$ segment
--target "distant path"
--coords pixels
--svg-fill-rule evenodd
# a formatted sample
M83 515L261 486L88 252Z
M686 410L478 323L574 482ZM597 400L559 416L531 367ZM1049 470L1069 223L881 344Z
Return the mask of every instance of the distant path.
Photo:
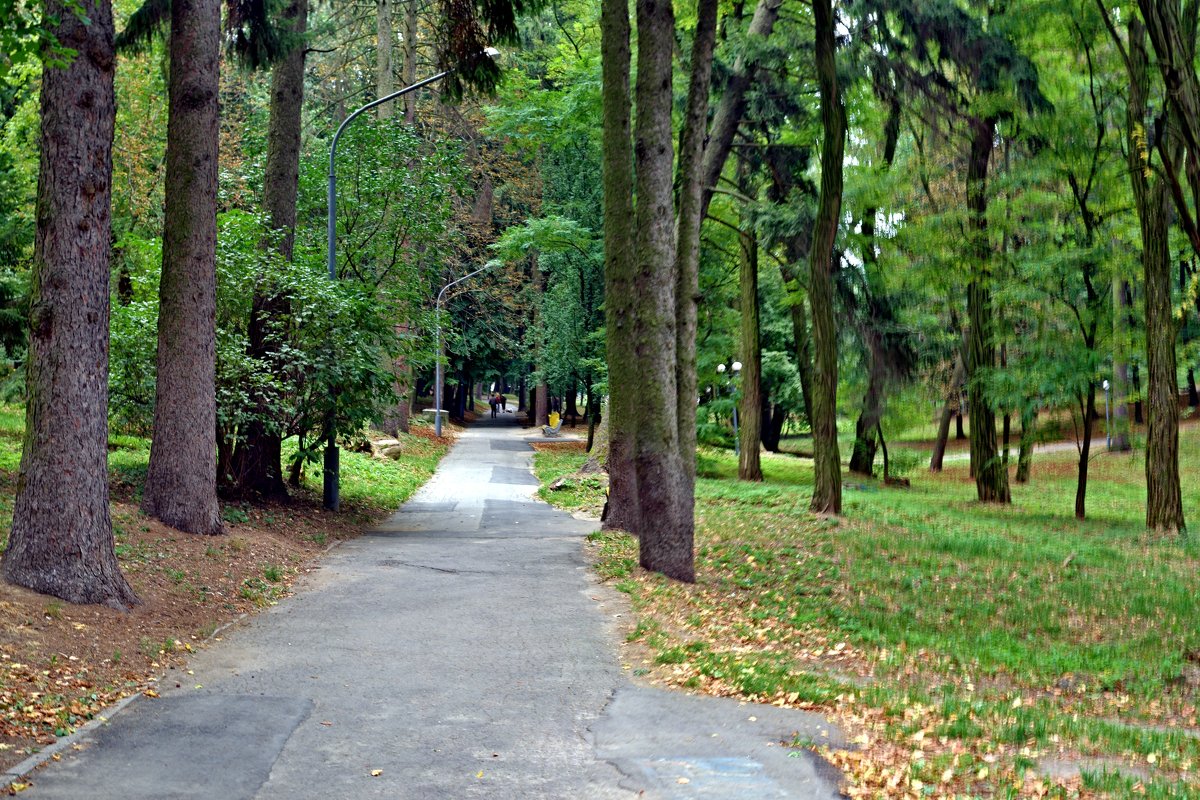
M462 435L429 483L377 530L335 549L291 597L195 657L190 670L170 672L159 699L140 699L71 753L32 776L31 798L156 798L353 798L533 800L704 798L763 800L836 797L837 773L807 751L790 752L777 744L798 732L809 740L836 741L839 735L816 715L632 686L618 662L611 623L596 598L612 598L611 590L593 583L583 557L581 538L594 527L533 499L536 486L527 438L539 435L506 415L475 424Z

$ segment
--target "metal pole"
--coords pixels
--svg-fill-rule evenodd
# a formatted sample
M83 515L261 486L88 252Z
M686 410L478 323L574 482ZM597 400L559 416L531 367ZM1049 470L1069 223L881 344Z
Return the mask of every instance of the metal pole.
M436 340L435 385L435 435L441 436L442 426L442 365L443 357L440 333L440 325L441 305L445 292L452 287L482 272L500 262L490 261L480 268L445 285L438 293L435 305L435 336Z
M369 103L356 110L345 118L337 129L331 143L328 172L327 205L327 262L328 276L331 281L337 281L336 250L336 207L337 193L335 168L337 147L341 134L351 121L365 112L383 103L388 102L439 80L449 74L449 69ZM334 427L334 420L338 389L334 385L331 389L331 409L327 422L327 442L324 458L323 485L323 503L325 508L338 512L340 505L339 489L340 477L340 462Z

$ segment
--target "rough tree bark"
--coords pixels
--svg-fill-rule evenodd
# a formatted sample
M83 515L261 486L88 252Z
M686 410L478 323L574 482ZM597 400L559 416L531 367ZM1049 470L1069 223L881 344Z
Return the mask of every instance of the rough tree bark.
M276 232L279 254L289 262L293 257L297 207L305 60L305 44L301 42L272 69L266 158L263 183L263 204L268 215L270 227ZM269 397L254 397L257 415L240 435L232 460L232 475L220 477L233 480L233 493L242 496L287 497L282 467L282 432L265 424L271 412ZM291 310L289 298L272 286L255 287L248 330L248 355L274 366L285 343L282 331ZM292 0L284 11L284 20L299 39L307 30L308 0Z
M606 418L610 444L606 464L610 479L609 495L604 514L604 528L640 533L641 526L634 456L636 431L635 408L640 377L635 344L633 306L637 276L634 254L633 157L631 146L630 63L630 19L625 0L602 0L601 16L602 58L602 106L606 343L610 396Z
M837 335L833 305L834 246L839 222L843 179L842 172L847 120L837 80L834 16L830 0L813 0L815 36L815 59L820 91L820 105L823 130L820 199L814 230L810 267L809 295L812 306L814 361L813 417L811 421L814 449L814 489L810 507L816 513L841 514L841 469L836 426L837 354Z
M31 275L30 333L26 366L27 400L26 427L11 528L2 566L5 580L74 603L94 603L123 608L139 602L117 566L108 499L107 446L108 347L112 150L115 108L113 83L115 66L113 17L110 0L95 0L82 4L90 23L84 24L65 0L46 0L46 19L59 21L52 31L60 43L79 53L66 67L47 66L42 73L40 162L34 259Z
M166 164L163 257L159 310L156 396L151 453L141 507L145 513L177 529L196 534L219 534L223 529L216 493L215 320L215 276L220 18L220 0L173 0L171 8L169 106Z
M1151 172L1147 138L1143 126L1149 94L1148 57L1145 48L1145 31L1140 20L1134 15L1129 22L1127 65L1130 81L1127 122L1129 173L1141 230L1147 354L1147 402L1148 424L1145 467L1147 482L1147 528L1168 532L1185 531L1178 470L1178 411L1175 348L1176 328L1172 314L1171 291L1171 267L1168 234L1169 198L1165 180ZM1163 129L1158 135L1169 136L1169 131Z
M642 567L688 583L694 580L694 516L691 486L679 447L677 406L679 401L676 376L676 301L674 175L674 147L672 137L672 79L675 38L674 14L671 0L638 0L636 4L638 30L635 141L635 269L639 278L633 308L636 319L634 352L641 378L636 409L636 446L634 458L641 521L639 559Z
M1006 467L998 456L994 412L984 385L983 372L995 365L995 350L991 287L991 252L987 231L987 173L994 142L995 122L992 118L972 118L966 190L969 221L971 258L974 262L971 279L968 285L969 330L966 362L967 368L970 424L971 461L974 469L978 499L982 502L1010 503L1011 498Z

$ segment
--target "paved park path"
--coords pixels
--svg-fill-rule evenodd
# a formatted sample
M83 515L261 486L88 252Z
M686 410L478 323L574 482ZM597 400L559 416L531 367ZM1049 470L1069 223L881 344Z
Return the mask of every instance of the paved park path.
M429 483L378 529L333 550L290 598L225 635L181 670L168 673L160 699L140 698L64 750L62 760L36 771L24 796L37 799L300 798L526 799L711 798L718 800L836 797L838 775L812 753L780 747L796 733L817 741L838 736L822 718L800 712L633 686L617 661L610 588L596 585L583 561L582 538L595 527L535 501L529 436L505 414L473 426L460 438Z

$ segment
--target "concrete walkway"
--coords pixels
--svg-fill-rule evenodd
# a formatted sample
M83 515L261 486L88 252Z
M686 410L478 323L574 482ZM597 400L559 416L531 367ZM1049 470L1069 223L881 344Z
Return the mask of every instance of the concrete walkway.
M538 432L517 427L510 416L482 421L462 436L428 485L379 529L334 550L291 598L233 631L194 659L190 670L170 672L159 699L139 699L32 776L31 798L409 798L598 798L722 798L835 798L838 775L812 754L778 746L795 736L835 742L838 734L817 716L630 685L618 662L611 621L598 597L612 605L611 590L593 583L583 559L581 539L595 527L535 501L529 438Z

